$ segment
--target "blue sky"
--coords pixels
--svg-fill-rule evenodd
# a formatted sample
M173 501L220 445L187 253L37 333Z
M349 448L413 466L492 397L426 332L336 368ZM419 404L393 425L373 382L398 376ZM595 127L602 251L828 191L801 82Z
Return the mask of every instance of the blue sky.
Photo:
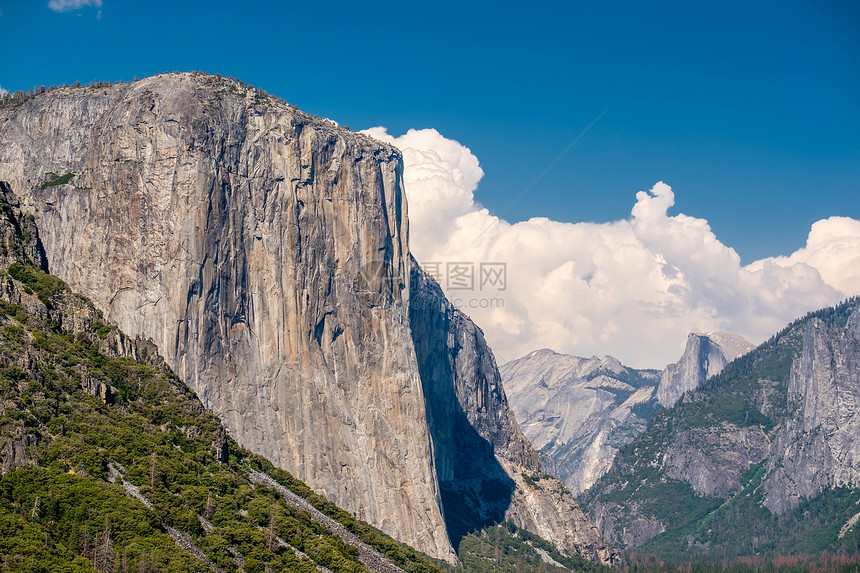
M0 87L10 90L94 80L129 80L168 71L198 70L232 76L269 91L310 113L331 118L356 130L385 125L373 135L389 139L403 150L410 209L410 244L419 261L502 261L509 268L503 307L465 309L483 329L502 362L543 346L578 355L611 354L634 366L661 367L679 355L689 331L729 330L758 343L797 316L860 291L860 6L848 1L675 2L503 3L225 2L102 0L0 0Z
M860 218L860 10L856 3L831 0L710 4L685 2L543 2L527 8L522 3L204 2L53 0L70 10L54 12L44 0L0 0L0 87L11 90L94 79L117 80L176 70L200 70L234 76L283 98L309 112L332 118L355 129L384 124L393 135L428 126L472 149L485 173L475 199L512 222L540 215L563 221L608 221L628 217L636 193L662 179L674 187L677 203L673 210L707 219L721 241L737 250L745 263L767 255L786 254L802 246L812 222L835 214ZM511 202L602 112L600 120L516 203Z

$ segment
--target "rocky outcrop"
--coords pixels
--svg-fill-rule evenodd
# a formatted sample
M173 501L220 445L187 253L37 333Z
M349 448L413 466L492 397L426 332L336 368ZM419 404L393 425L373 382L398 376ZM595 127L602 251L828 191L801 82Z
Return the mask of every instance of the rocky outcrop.
M605 502L597 501L589 505L589 516L607 539L612 539L621 546L629 548L638 547L666 531L665 525L653 517L640 514L637 507L628 508L612 501ZM628 509L633 516L629 519L622 521L619 516L626 513Z
M20 204L17 197L8 183L0 180L0 236L0 267L5 269L15 262L24 261L43 271L47 271L47 262L42 244L39 240L34 216L24 216L20 209Z
M706 334L691 333L688 337L684 353L678 362L669 365L664 369L656 394L658 402L664 407L671 407L686 392L696 388L709 378L719 373L729 362L753 349L753 345L738 335L722 332L714 332Z
M106 404L112 404L115 392L115 388L102 382L97 379L84 375L81 379L81 385L83 390L89 394L101 399Z
M217 433L216 440L213 444L213 449L215 453L215 459L220 463L224 464L229 462L229 458L230 452L226 432L222 426Z
M546 474L541 475L522 473L512 475L516 485L511 505L506 512L506 518L524 529L534 532L550 542L567 554L578 554L592 561L605 564L620 565L624 563L623 555L614 547L607 543L596 526L591 523L582 512L574 497L559 480ZM521 469L515 467L505 466L512 470Z
M29 432L24 427L19 427L16 434L5 441L0 452L0 473L5 473L15 468L36 465L38 461L36 449L39 443L40 439L38 434ZM5 414L5 404L0 410Z
M766 458L770 451L770 441L761 426L741 427L728 421L719 425L706 428L695 428L678 432L667 451L664 460L666 476L689 484L698 495L712 497L729 498L743 489L743 479L751 464L756 464Z
M9 180L41 232L50 270L91 299L127 334L153 340L167 362L221 419L237 442L267 457L343 507L398 539L438 558L455 561L448 535L450 524L508 515L505 498L514 499L518 468L539 471L540 464L508 408L492 356L480 332L465 316L452 312L440 292L412 282L401 156L396 149L307 115L242 83L199 74L171 74L124 85L54 90L0 111L0 179ZM568 517L568 506L518 512L535 529L545 526L563 540L569 519L584 521L580 512ZM611 554L594 531L577 535L562 548L598 557ZM434 307L444 318L415 311L414 300ZM480 448L472 455L457 449L465 443Z
M589 487L608 470L617 451L641 432L654 412L653 396L660 372L653 370L637 370L626 367L612 356L581 358L557 353L543 348L506 364L500 371L513 408L526 436L540 453L545 467L577 495Z

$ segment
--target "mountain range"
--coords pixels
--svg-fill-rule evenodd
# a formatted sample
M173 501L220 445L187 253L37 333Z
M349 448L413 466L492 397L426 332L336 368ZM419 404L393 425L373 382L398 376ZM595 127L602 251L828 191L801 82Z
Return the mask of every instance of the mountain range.
M513 408L526 436L538 451L545 466L576 495L586 490L608 470L617 451L640 434L657 411L672 406L683 393L697 387L708 378L718 373L728 362L752 349L753 345L737 335L717 332L689 335L684 352L678 362L668 365L661 371L626 367L612 356L584 358L562 354L546 349L536 351L501 366L500 371Z
M400 152L394 147L311 115L238 80L194 72L165 74L134 82L58 88L0 97L0 557L9 571L382 571L598 571L630 560L635 569L783 566L783 556L811 556L835 571L860 564L860 441L860 299L798 319L758 347L727 333L690 334L681 359L662 370L633 369L610 357L578 358L540 349L499 369L483 333L418 264L409 250L409 222Z
M860 392L860 299L854 298L836 307L818 311L799 319L751 352L734 361L695 390L686 393L676 405L657 414L643 433L620 450L609 471L579 498L605 535L622 548L718 559L742 556L773 557L824 552L857 554L860 532L856 526L860 501L860 444L858 440Z

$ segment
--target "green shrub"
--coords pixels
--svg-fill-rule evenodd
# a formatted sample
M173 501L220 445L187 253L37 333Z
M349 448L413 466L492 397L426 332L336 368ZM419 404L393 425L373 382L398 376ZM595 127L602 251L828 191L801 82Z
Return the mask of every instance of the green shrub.
M67 173L61 176L57 176L57 175L53 173L49 173L48 175L54 178L46 182L39 187L44 190L49 187L67 184L75 175L74 173Z

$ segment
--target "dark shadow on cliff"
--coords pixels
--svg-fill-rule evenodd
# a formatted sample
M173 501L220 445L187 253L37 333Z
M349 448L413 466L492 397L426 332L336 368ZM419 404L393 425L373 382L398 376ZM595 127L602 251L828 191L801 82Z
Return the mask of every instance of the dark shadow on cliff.
M455 551L459 551L460 542L465 535L491 525L503 522L506 511L510 505L515 486L514 482L504 471L493 454L493 447L476 432L469 423L461 409L457 408L452 420L442 421L454 424L454 439L452 444L454 456L453 478L449 480L440 480L442 503L447 531ZM439 443L434 422L430 423L431 434L438 457ZM431 407L428 403L428 423L431 418Z
M413 262L410 308L411 333L416 353L425 401L427 421L434 449L434 462L441 490L442 508L449 537L454 549L458 551L461 540L466 534L503 521L505 513L511 503L515 485L495 457L493 445L479 433L470 421L457 396L458 389L465 391L463 381L458 381L455 369L455 359L459 352L468 352L474 350L459 348L457 335L451 336L451 328L458 328L458 322L453 319L454 310L436 283L431 279Z

